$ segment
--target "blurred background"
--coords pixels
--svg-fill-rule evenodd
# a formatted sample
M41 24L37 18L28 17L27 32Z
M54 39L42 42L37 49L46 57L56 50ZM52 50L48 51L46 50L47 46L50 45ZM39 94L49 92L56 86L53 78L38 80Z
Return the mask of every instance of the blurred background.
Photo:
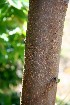
M66 14L64 25L63 34L62 42L61 51L60 57L59 72L59 76L60 82L58 84L57 93L56 100L57 104L55 105L70 105L70 3L69 1L68 8Z
M24 62L24 58L25 42L26 35L27 21L28 11L29 5L29 1L27 0L0 0L0 105L19 105L20 103L20 94L22 87L21 82L22 84L22 75ZM70 24L70 2L69 4L65 20L63 33L64 33L62 41L62 47L60 57L59 75L60 83L58 85L56 99L56 105L70 105L70 28L69 30Z

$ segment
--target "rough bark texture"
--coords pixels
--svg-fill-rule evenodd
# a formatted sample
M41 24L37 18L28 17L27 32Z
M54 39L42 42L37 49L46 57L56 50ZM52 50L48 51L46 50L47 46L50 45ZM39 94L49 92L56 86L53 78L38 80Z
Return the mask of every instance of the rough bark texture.
M66 14L67 4L68 4L66 0L30 0L29 10L28 19L28 23L27 34L26 41L25 58L25 69L23 79L22 97L21 105L55 105L55 101L57 86L58 71L59 61L59 56L61 45L62 36L63 32L63 27L65 15Z

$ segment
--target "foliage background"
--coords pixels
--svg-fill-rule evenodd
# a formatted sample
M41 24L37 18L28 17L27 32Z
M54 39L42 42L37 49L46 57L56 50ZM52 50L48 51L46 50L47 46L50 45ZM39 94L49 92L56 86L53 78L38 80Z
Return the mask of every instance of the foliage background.
M20 94L19 91L15 91L17 90L16 87L20 84L21 84L23 66L24 62L24 57L25 41L26 32L27 18L28 4L28 0L0 0L0 105L19 105L20 101L19 96L20 98Z
M26 0L0 0L0 105L19 105L20 103L20 97L21 85L20 85L22 81L22 75L24 62L24 58L25 42L26 35L27 19L29 5L28 2L30 1ZM69 28L70 24L69 23L70 21L70 12L69 10L67 17L67 22L66 20L64 26L68 27L64 29L64 32L63 41L61 54L60 67L59 71L61 72L59 74L60 82L58 86L56 101L56 105L70 105L70 95L69 97L70 89L67 87L70 87L70 81L69 81L68 80L70 80L70 53L69 51L70 51L69 43L70 43L69 37L70 33ZM67 42L68 44L66 47ZM66 40L66 45L65 43ZM69 26L67 25L69 24ZM67 81L65 80L67 79ZM68 85L66 84L68 83ZM66 74L67 73L69 74Z

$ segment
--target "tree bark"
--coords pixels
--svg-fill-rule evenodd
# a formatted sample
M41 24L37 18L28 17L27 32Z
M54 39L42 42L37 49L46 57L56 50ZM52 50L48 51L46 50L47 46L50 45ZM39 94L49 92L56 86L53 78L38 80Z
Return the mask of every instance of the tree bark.
M25 69L23 77L23 83L22 94L22 98L21 105L55 105L56 94L57 86L58 75L59 63L59 55L61 47L62 36L63 32L63 28L66 11L68 3L68 0L30 0L29 5L28 22L27 33L26 40L25 57Z

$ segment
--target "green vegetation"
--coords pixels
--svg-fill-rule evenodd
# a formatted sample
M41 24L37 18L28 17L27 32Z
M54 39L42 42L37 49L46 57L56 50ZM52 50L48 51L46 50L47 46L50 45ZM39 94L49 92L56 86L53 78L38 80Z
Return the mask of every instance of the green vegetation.
M25 46L26 30L27 22L28 6L29 8L28 0L0 0L0 105L19 105L20 101L20 95L19 91L16 91L16 87L20 84L21 84L22 80L22 75L24 60L24 52ZM70 105L70 103L64 103L64 100L61 100L61 99L57 97L56 101L57 105Z
M56 102L57 104L55 105L70 105L70 101L65 101L65 99L61 99L58 95L56 98Z
M28 0L0 0L0 105L19 105L19 96L20 98L19 92L14 91L17 89L15 89L17 85L21 83L22 79L22 74L23 66L22 66L24 62L24 57L25 41L27 20L28 4Z

